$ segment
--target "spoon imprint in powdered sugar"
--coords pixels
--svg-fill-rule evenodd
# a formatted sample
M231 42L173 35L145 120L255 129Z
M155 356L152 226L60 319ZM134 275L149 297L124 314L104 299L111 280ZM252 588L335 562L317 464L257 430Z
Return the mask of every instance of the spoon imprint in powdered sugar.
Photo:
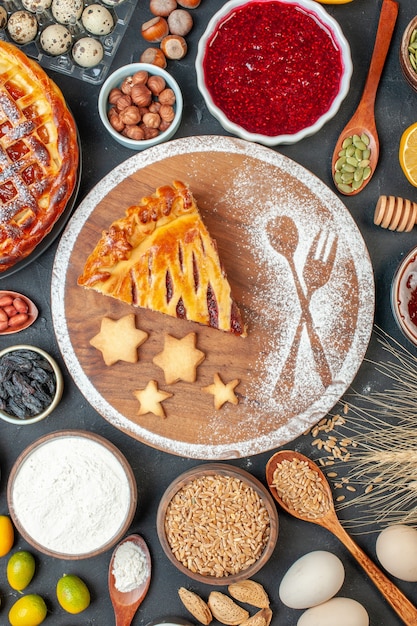
M136 612L148 592L151 578L151 557L146 543L140 535L132 534L119 543L114 550L109 564L108 581L109 591L116 619L116 626L130 626Z

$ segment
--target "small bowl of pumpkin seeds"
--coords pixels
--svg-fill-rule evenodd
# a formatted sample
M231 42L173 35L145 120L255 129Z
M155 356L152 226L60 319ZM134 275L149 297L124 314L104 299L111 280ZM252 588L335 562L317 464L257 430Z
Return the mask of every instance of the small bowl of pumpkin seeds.
M415 16L409 23L403 34L400 47L400 63L403 74L410 86L417 92L417 16Z

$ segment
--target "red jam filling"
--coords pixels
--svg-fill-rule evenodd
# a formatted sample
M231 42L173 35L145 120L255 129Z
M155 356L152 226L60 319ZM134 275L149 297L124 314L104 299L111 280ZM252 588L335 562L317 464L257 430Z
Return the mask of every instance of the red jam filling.
M203 63L206 86L214 102L230 120L250 132L271 136L295 133L314 124L329 109L339 90L343 67L341 52L337 45L332 32L311 13L294 3L260 1L243 5L224 17L209 40Z

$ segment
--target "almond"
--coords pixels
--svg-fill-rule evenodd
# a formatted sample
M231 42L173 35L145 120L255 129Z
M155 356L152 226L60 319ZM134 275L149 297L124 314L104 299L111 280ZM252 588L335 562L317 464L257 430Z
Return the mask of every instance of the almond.
M214 591L210 593L208 600L208 605L215 619L224 624L230 626L237 626L249 618L249 612L244 609L235 603L231 598L220 592Z
M239 625L241 626L269 626L272 618L272 611L268 608L263 608L251 617L246 620Z
M195 619L206 626L212 621L212 615L210 610L207 604L200 596L193 592L181 586L178 591L179 596L186 609L195 617Z
M234 599L258 608L268 608L270 603L268 595L262 585L252 580L246 580L229 585L228 590L230 594Z

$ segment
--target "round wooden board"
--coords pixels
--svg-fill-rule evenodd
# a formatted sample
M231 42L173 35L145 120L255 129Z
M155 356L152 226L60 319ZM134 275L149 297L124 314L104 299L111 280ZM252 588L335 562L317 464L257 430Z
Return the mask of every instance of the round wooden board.
M316 177L296 163L268 148L229 137L205 136L177 140L134 155L106 176L81 203L63 234L56 255L52 277L52 307L55 332L64 359L72 377L92 406L109 422L140 441L173 454L200 459L229 459L257 454L288 443L328 412L350 385L364 357L372 329L374 309L374 285L372 267L363 238L343 203ZM103 230L141 198L177 178L189 184L208 230L217 243L233 292L248 325L248 336L243 338L150 311L135 308L77 285L77 278ZM106 367L101 353L88 343L99 331L103 317L118 319L134 311L137 327L150 334L139 350L139 360L135 365L121 361ZM164 372L151 361L162 350L167 333L179 339L193 331L197 336L197 347L205 353L205 359L198 368L196 382L165 385ZM311 262L315 237L321 232L329 232L338 249L328 278L309 293L305 281ZM150 380L158 381L159 388L174 395L163 402L166 418L149 414L138 416L139 404L133 392L144 388ZM217 372L225 383L238 378L238 405L228 403L218 410L214 408L213 396L201 390L212 383ZM286 248L289 234L287 228L278 228L279 245L267 236L275 219L284 219L295 231L298 245L293 255L294 268ZM311 349L319 341L331 371L331 380L327 383ZM289 367L288 357L294 341L299 341L295 366ZM298 279L309 306L301 308L302 296L295 288ZM305 322L310 315L317 333L315 338Z

